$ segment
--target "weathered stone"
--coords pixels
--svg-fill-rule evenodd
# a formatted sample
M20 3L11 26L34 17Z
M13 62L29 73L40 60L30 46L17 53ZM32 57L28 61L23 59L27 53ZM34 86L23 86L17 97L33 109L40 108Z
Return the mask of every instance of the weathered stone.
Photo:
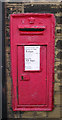
M31 111L27 112L24 112L24 114L22 114L22 118L34 118L34 111L29 112Z
M62 64L60 64L57 66L57 70L62 70Z
M58 51L57 58L62 59L62 52L60 51L59 53Z
M55 73L57 73L58 69L57 71L57 66L60 65L60 62L55 62Z
M51 5L45 5L39 4L37 5L32 5L34 6L29 5L25 5L24 10L26 12L36 12L34 13L38 12L42 13L40 12L44 12L48 13L48 12L52 13L56 13L61 11L61 8L59 7L60 6L56 7L56 4L54 8L51 8Z
M13 114L14 114L14 118L18 118L16 119L21 118L20 115L19 111L14 111Z
M52 119L56 118L60 118L60 107L55 107L53 110L53 111L48 112L48 118L54 118Z
M62 94L62 82L60 85L60 91Z
M55 91L59 91L60 93L60 83L55 83L54 88Z
M59 80L56 72L55 77L55 82L60 82L60 78Z
M58 17L57 15L56 19L58 24L62 24L62 16Z
M55 93L54 102L55 105L60 105L60 91Z
M56 46L58 49L62 49L62 40L58 40L56 44Z
M61 109L62 111L62 93L61 91L60 98Z
M43 118L47 116L47 113L46 112L38 111L37 112L36 118Z
M61 29L57 29L57 33L61 33L62 31Z
M57 78L61 80L61 84L62 82L62 72L61 72L60 73L59 72L57 76L59 77Z

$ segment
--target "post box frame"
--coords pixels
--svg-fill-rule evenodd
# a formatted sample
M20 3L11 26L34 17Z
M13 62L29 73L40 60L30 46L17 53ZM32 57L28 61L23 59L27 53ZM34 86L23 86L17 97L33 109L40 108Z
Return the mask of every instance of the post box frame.
M54 53L55 47L54 49L55 43L55 19L53 14L48 14L50 13L45 14L35 13L27 13L23 14L17 14L19 15L15 14L12 14L10 20L10 30L11 46L11 70L12 80L13 78L12 83L12 106L14 111L50 111L52 110L54 105L53 104L53 93L54 89L53 91L54 87ZM49 44L47 41L44 43L38 43L34 42L33 44L33 42L25 44L23 42L22 45L22 46L27 45L40 45L40 46L42 45L47 46L47 65L48 66L50 61L48 61L49 60L51 60L51 66L50 64L51 68L52 66L51 70L51 74L49 74L50 67L49 69L47 66L47 80L46 79L47 83L47 97L45 98L49 98L45 101L47 101L47 104L45 105L41 105L41 107L36 107L35 105L31 106L29 104L26 108L26 106L23 107L23 105L19 105L18 102L18 97L17 99L18 95L18 88L17 75L14 74L16 73L18 74L16 69L12 69L14 68L12 67L17 68L17 60L18 62L17 57L16 59L17 53L17 46L20 46L21 44L21 43L16 43L16 42L14 43L13 26L13 19L15 19L17 17L27 17L25 16L34 17L32 16L36 17L34 16L40 17L38 16L50 18L51 21L50 26L50 40ZM49 54L48 56L48 51L51 52L51 59L50 58ZM29 34L30 36L30 33L26 33ZM15 55L14 53L16 53L16 56ZM24 34L23 31L22 34ZM13 63L16 62L16 64ZM49 79L50 78L52 79Z

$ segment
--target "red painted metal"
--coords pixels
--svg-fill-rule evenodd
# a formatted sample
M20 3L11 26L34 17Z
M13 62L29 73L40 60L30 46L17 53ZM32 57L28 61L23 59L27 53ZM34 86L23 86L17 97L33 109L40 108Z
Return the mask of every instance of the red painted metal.
M12 14L10 18L10 28L11 46L11 66L12 82L13 86L12 87L12 106L14 111L51 111L53 107L53 87L54 77L53 79L54 73L54 50L55 34L55 19L53 14L48 14L50 13L45 14L31 13L25 13L23 14ZM25 70L25 46L30 46L28 47L34 46L32 47L36 46L40 49L39 54L40 52L39 59L39 65L40 65L39 69L35 69L36 66L31 69ZM35 57L35 54L34 55Z

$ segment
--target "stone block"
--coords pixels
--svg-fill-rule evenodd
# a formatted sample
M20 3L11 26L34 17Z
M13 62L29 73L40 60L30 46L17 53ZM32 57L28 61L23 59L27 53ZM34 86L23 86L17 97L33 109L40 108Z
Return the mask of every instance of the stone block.
M34 118L34 111L29 112L31 111L28 112L26 111L22 114L22 118Z
M60 118L60 107L55 107L53 110L53 111L48 112L48 118Z
M56 91L60 92L60 83L55 83L54 86L54 91L55 91L58 92Z
M55 73L55 77L53 78L55 78L55 82L59 82L60 84L60 79L58 79L57 73Z
M60 105L60 92L56 92L54 96L54 104L56 105Z
M39 111L37 111L37 112L36 118L46 118L47 114L47 112Z

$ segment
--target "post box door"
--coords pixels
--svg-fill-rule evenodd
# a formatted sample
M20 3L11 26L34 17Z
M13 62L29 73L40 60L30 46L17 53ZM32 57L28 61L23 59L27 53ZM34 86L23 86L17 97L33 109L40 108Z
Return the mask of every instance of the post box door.
M19 105L42 105L44 104L45 106L46 102L47 86L46 81L47 83L46 78L46 71L47 73L46 66L46 60L47 62L46 57L47 59L46 52L46 46L31 45L27 45L25 46L21 45L19 46L18 47L18 61L17 59L18 63L18 99Z

